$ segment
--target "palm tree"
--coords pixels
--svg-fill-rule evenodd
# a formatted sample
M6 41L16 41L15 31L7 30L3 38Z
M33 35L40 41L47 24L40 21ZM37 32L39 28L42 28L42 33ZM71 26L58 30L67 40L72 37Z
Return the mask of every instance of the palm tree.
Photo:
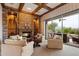
M53 22L50 24L48 24L48 30L50 30L54 32L55 32L55 28L57 27L57 23Z

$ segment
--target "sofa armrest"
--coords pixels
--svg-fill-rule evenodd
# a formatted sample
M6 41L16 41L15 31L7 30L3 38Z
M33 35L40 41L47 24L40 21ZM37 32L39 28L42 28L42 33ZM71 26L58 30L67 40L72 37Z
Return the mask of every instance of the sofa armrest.
M34 42L33 41L27 44L27 45L22 48L22 56L28 56L32 55L33 51L33 46Z

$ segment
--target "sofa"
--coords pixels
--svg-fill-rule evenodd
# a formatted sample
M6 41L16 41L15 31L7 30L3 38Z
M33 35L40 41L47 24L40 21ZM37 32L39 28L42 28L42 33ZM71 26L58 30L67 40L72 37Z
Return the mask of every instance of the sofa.
M24 41L15 41L17 42L13 41L13 42L9 40L5 40L5 44L1 44L1 56L28 56L32 55L33 51L33 46L34 42L32 41L25 44L27 45L23 45L26 43L23 44ZM21 44L21 42L22 42L22 43ZM14 45L14 43L15 43L15 44ZM16 43L17 43L17 44L16 45ZM21 45L18 45L19 44Z
M63 47L63 39L58 35L56 35L52 38L54 39L48 39L48 42L47 47L49 48L62 49Z

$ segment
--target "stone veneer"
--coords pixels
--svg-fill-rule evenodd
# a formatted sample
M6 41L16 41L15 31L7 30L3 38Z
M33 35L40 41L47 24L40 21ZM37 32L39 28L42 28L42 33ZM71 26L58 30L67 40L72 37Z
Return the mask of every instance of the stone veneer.
M2 8L2 20L3 18L2 22L3 32L3 40L8 38L8 34L7 27L7 19L6 21L7 18L6 13L7 15L6 10L5 8Z

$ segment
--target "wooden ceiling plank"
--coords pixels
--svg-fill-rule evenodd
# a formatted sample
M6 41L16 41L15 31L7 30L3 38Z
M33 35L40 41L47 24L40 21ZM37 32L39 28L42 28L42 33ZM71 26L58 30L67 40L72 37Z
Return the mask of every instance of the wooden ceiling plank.
M58 5L47 12L41 15L40 16L40 17L56 9L68 3L62 3Z

